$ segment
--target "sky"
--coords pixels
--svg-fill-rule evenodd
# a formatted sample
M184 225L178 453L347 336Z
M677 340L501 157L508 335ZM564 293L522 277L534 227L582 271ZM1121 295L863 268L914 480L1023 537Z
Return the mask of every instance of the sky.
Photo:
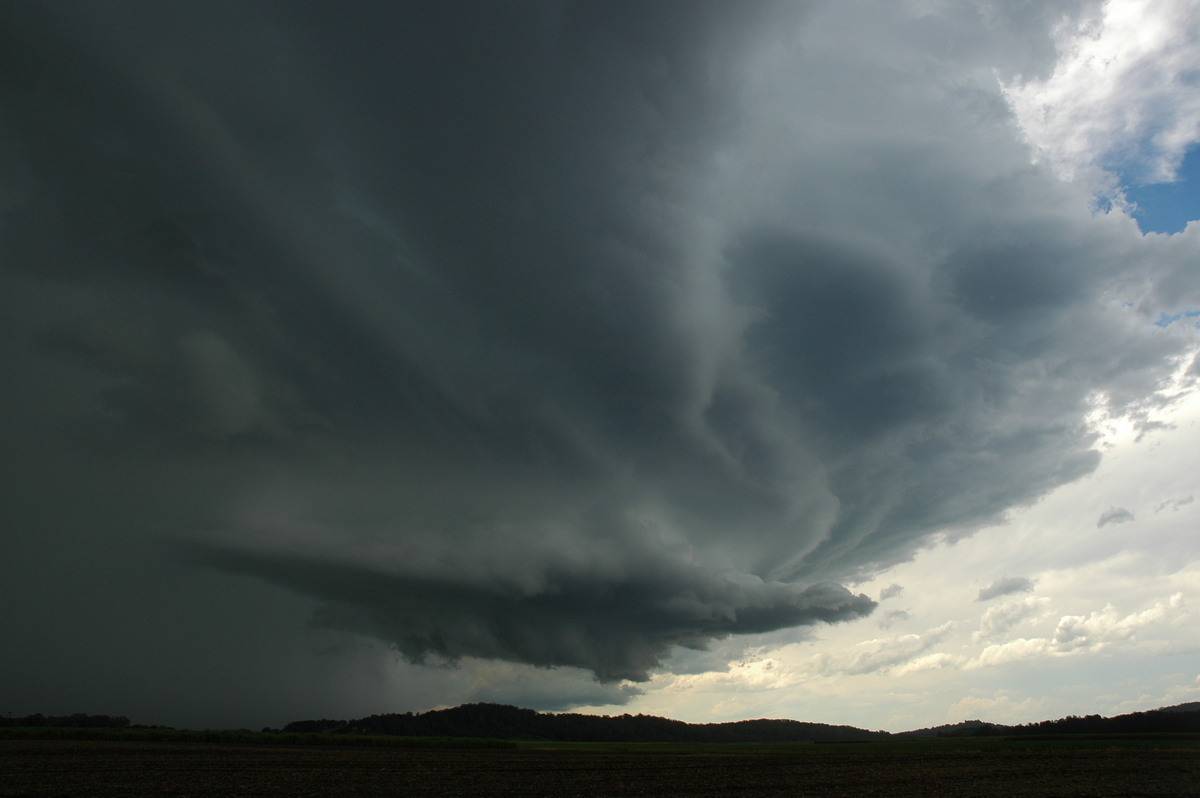
M493 700L548 711L657 714L700 723L775 716L896 731L976 718L1015 724L1071 714L1115 714L1200 699L1199 540L1200 393L1200 202L1200 4L1191 0L724 2L720 0L337 3L127 2L33 4L0 2L0 572L0 713L116 713L146 724L246 729Z

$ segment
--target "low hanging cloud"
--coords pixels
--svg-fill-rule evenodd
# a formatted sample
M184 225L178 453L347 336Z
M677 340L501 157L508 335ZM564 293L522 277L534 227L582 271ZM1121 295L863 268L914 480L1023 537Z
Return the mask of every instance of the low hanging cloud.
M548 666L572 666L591 670L601 682L646 680L673 646L703 648L709 640L733 634L760 633L782 628L851 620L870 612L875 603L836 584L820 583L805 587L713 573L672 563L638 562L631 573L601 572L588 563L541 564L538 585L505 583L505 572L497 568L495 580L459 579L456 574L381 568L378 563L338 564L335 557L282 557L277 554L256 555L222 548L196 551L198 560L225 570L259 576L327 602L315 622L392 641L402 653L419 662L431 657L452 661L469 656Z
M64 585L58 601L29 610L9 637L66 664L55 679L26 663L5 662L0 681L48 697L100 656L117 683L160 659L238 671L238 650L275 662L243 687L249 701L280 671L297 701L338 667L305 664L313 626L379 641L415 661L489 660L580 669L606 681L645 679L682 646L865 616L876 602L840 587L909 557L935 533L966 534L1093 470L1100 460L1092 420L1141 408L1195 348L1186 330L1153 327L1164 307L1200 299L1193 238L1143 239L1127 217L1090 213L1090 191L1032 163L998 76L1053 74L1060 21L1082 19L1082 3L917 11L912 4L660 2L336 6L329 4L6 4L0 12L0 103L0 356L10 384L0 397L5 498L0 524L14 538L1 600L11 604L43 584ZM128 627L154 615L163 643L150 655L128 642ZM226 634L226 644L197 654L180 617Z

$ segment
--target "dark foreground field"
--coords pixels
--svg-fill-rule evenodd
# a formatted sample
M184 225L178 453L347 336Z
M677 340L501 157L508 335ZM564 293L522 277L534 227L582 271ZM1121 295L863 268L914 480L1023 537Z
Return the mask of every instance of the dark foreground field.
M519 750L480 751L274 747L201 744L51 740L0 740L0 796L173 796L248 795L309 796L380 795L427 796L579 796L712 795L796 796L1157 796L1200 795L1200 754L1193 751L1008 751L976 752L804 754L621 753Z

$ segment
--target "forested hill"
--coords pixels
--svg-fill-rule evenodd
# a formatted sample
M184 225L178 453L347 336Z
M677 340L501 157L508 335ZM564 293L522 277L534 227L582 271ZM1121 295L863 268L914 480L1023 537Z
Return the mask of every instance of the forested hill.
M1200 733L1200 703L1192 703L1104 718L1099 715L1076 716L1012 726L984 722L976 720L950 725L900 733L897 737L966 737L989 736L1056 735L1099 734Z
M643 715L600 716L581 714L548 714L506 705L478 703L420 713L376 715L351 721L315 720L292 722L283 729L288 732L328 732L414 736L479 737L502 739L586 742L794 742L851 741L888 738L887 732L874 732L852 727L794 721L765 719L713 724L692 724L660 717Z
M724 723L696 724L649 715L600 716L581 714L548 714L507 705L478 703L420 713L387 714L346 721L330 720L308 720L289 723L282 731L415 736L463 737L574 742L815 742L860 741L891 738L926 737L1168 733L1200 733L1200 704L1188 704L1106 718L1097 715L1075 716L1015 726L974 721L895 734L846 726L777 719L763 719Z

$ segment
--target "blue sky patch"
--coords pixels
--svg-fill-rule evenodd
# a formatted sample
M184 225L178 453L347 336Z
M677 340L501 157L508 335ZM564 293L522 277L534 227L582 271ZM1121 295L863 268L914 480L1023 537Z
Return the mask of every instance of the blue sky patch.
M1183 312L1172 314L1163 313L1155 324L1160 327L1164 328L1181 319L1186 318L1193 318L1200 317L1200 310L1192 309Z
M1137 206L1132 213L1142 232L1177 233L1183 231L1189 221L1200 219L1200 147L1194 146L1187 151L1175 182L1146 185L1132 185L1124 187L1126 198Z

